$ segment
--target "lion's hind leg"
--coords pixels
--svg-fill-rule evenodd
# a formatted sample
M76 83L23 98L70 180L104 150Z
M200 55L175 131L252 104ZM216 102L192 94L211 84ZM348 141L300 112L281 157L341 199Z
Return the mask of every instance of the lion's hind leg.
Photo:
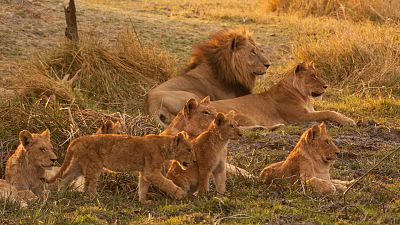
M62 179L59 185L59 191L61 190L65 191L75 179L82 175L82 169L79 163L76 159L73 159L70 165L66 170L62 176Z
M139 178L138 189L139 201L143 204L150 204L151 202L151 200L147 200L147 195L150 184L150 182L145 179L142 173L140 173Z

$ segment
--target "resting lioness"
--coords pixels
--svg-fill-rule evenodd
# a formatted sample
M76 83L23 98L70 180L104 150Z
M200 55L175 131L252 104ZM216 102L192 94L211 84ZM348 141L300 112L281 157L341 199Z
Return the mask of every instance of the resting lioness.
M150 183L154 184L169 195L173 196L179 199L185 197L185 192L163 176L161 171L164 160L176 160L183 166L187 166L193 161L192 146L186 132L180 132L176 136L166 135L157 135L135 136L108 134L102 134L83 136L72 141L66 152L65 158L60 170L49 182L54 182L57 178L62 176L61 187L66 187L75 179L79 176L83 175L85 179L85 191L91 194L97 193L97 189L98 181L104 167L113 171L122 172L140 172L139 185L139 200L143 203L149 203L146 197Z
M316 191L323 194L329 194L333 193L337 190L344 191L351 182L347 181L334 180L330 178L330 168L336 159L340 151L333 142L331 137L327 132L325 124L321 123L320 125L315 125L304 132L296 146L291 152L285 161L277 162L266 167L260 174L260 179L269 184L284 178L292 180L296 180L300 179L302 183L307 183Z
M234 113L232 110L226 117L223 113L218 113L217 117L210 125L208 129L193 140L193 148L196 158L196 162L194 163L185 170L181 168L178 162L174 161L172 162L166 177L171 180L185 191L191 193L197 190L199 194L202 194L209 191L209 179L212 175L218 193L223 195L226 190L226 161L227 151L226 146L230 139L238 139L241 135L237 123L234 119Z
M36 195L40 195L45 188L45 183L41 180L45 178L45 170L53 166L57 159L57 158L53 151L53 147L50 140L50 132L47 130L40 134L32 134L28 131L24 130L19 133L20 144L15 152L6 162L6 180L19 191L31 190Z
M218 112L223 112L227 113L231 110L235 110L237 114L236 118L240 126L251 127L263 127L270 128L280 125L312 121L331 121L343 125L356 125L353 120L337 112L327 110L323 111L315 111L312 104L311 98L320 96L324 94L325 90L328 86L319 74L313 63L308 64L302 63L296 66L286 74L284 78L278 83L274 85L267 91L257 94L252 94L236 98L211 102L210 105L215 108Z

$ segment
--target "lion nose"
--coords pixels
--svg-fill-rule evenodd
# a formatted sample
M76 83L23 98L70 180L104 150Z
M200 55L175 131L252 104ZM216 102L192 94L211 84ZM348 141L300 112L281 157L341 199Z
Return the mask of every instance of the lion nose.
M323 85L323 87L325 90L328 86L329 85Z
M267 69L271 66L270 65L269 63L264 63L264 65Z
M55 159L51 159L52 162L55 163L56 163L57 159L56 157Z
M340 153L341 152L336 152L334 153L338 156Z

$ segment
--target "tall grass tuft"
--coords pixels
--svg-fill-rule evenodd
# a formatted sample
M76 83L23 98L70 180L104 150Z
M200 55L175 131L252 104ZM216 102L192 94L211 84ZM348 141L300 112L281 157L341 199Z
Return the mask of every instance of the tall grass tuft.
M333 84L343 87L360 87L379 88L383 87L392 89L400 94L400 38L399 33L396 27L367 25L359 26L354 26L347 24L335 28L331 27L327 29L327 33L317 38L311 35L302 35L295 39L293 50L293 54L298 61L308 61L313 60L329 81Z
M316 16L329 16L341 19L346 19L356 21L361 21L368 20L378 22L391 21L400 22L400 1L394 0L266 0L264 3L267 10L272 11L282 12L307 16L311 15Z
M159 49L155 46L143 46L132 33L121 33L113 46L94 36L83 38L77 47L67 40L46 55L40 55L12 80L13 87L24 90L24 95L55 95L59 99L69 102L74 100L82 105L96 108L125 110L129 112L136 112L142 109L145 93L154 86L168 79L175 71L175 61L166 52ZM77 80L71 85L70 79Z

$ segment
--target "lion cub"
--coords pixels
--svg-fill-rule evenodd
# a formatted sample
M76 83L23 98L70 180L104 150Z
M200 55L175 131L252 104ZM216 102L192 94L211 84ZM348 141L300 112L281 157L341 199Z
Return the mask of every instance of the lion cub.
M226 147L230 139L238 139L241 135L237 123L234 119L234 112L232 111L227 115L218 112L215 120L209 125L209 128L193 140L193 148L197 161L185 170L182 169L178 162L174 161L172 162L166 177L170 179L176 184L182 188L186 192L192 193L197 190L199 194L202 194L209 191L209 180L211 175L213 176L215 185L218 193L223 194L226 190L226 161L227 151Z
M52 167L58 158L53 151L53 147L50 140L50 133L48 129L40 134L31 134L28 130L24 130L19 133L20 144L15 152L6 162L6 173L5 173L7 182L14 186L19 191L31 190L36 195L40 195L45 188L45 183L41 180L45 178L45 170Z
M186 132L180 132L176 136L166 135L157 135L135 136L108 134L103 134L83 136L76 139L71 142L66 152L64 162L60 170L49 182L54 182L58 177L62 177L61 186L65 188L72 181L79 176L83 175L85 179L85 191L91 194L97 193L97 188L99 177L103 171L103 167L118 172L140 172L139 185L139 200L143 203L150 203L146 198L148 188L151 183L158 187L166 193L179 199L185 197L185 192L163 176L161 172L163 163L166 160L176 159L183 166L188 166L193 160L192 145Z
M123 128L120 122L119 121L114 123L113 121L109 120L108 120L102 124L100 128L99 127L95 134L122 134L124 133ZM79 176L78 178L73 181L73 189L80 192L83 192L84 183L85 183L83 176ZM60 168L61 167L52 167L45 170L45 179L49 179L53 177L59 172ZM105 172L114 172L108 170Z
M331 166L337 158L337 156L340 152L330 136L327 132L325 124L321 123L320 125L315 125L304 132L296 146L291 152L285 161L278 162L266 167L260 174L260 178L264 181L269 184L276 180L287 178L294 180L300 179L302 183L307 183L316 191L323 194L331 194L337 191L344 191L351 182L331 179L329 171Z

